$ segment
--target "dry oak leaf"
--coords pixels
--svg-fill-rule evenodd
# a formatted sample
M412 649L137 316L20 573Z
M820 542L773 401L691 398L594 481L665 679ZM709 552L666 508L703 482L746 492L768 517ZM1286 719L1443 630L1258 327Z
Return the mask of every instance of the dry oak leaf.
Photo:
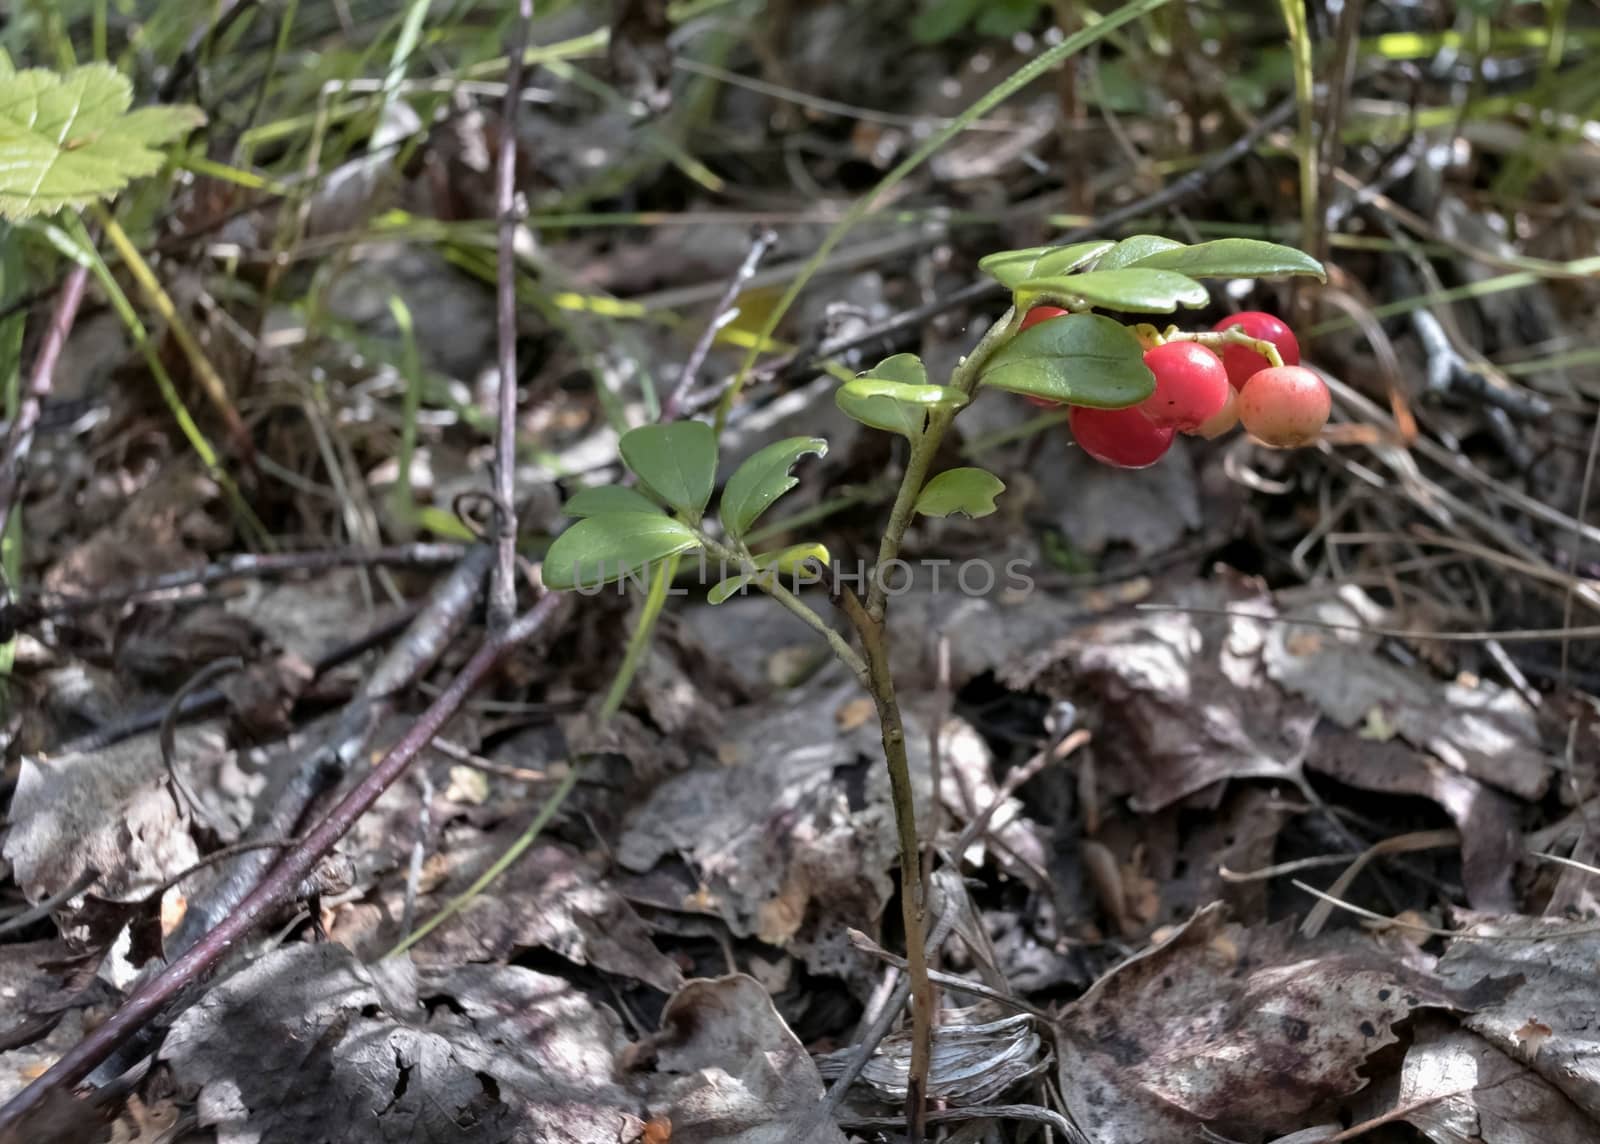
M1057 1029L1060 1083L1067 1107L1081 1129L1097 1144L1145 1144L1198 1138L1201 1125L1234 1139L1303 1129L1317 1106L1365 1087L1361 1067L1372 1054L1399 1039L1390 1027L1418 1009L1457 1007L1449 991L1419 971L1406 967L1364 938L1295 945L1279 927L1249 929L1225 923L1221 906L1206 906L1168 938L1112 970L1063 1013Z

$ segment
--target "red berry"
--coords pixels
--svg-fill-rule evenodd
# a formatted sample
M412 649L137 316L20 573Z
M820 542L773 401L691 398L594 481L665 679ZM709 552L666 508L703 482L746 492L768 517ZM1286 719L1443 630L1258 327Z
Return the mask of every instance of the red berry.
M1276 348L1285 366L1299 365L1300 353L1297 340L1292 330L1276 316L1263 312L1243 312L1224 319L1213 328L1218 331L1237 326L1253 338L1270 341ZM1271 363L1261 354L1244 346L1230 345L1223 348L1222 357L1230 381L1235 389L1241 388L1254 373L1269 367Z
M1316 374L1300 366L1285 366L1257 371L1240 391L1237 401L1240 419L1247 431L1267 444L1280 447L1291 447L1309 444L1317 439L1331 412L1331 399L1327 387Z
M1110 410L1087 407L1071 407L1068 423L1077 442L1090 456L1103 463L1122 468L1143 468L1153 464L1169 449L1175 434L1173 428L1155 425L1136 406Z
M1058 307L1043 305L1031 308L1025 316L1018 331L1024 331L1042 322L1067 315L1069 311ZM1030 395L1024 395L1027 401L1037 406L1045 408L1056 408L1060 403L1049 399Z
M1232 393L1227 372L1221 359L1211 350L1194 342L1175 340L1152 348L1144 353L1143 361L1155 376L1155 391L1137 408L1156 425L1189 432L1219 413Z

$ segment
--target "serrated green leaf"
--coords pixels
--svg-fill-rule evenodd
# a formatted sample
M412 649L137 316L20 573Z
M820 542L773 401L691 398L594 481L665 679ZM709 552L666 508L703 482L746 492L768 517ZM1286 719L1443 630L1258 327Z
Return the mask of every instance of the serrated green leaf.
M581 520L556 538L543 559L542 574L545 586L553 590L599 587L627 577L641 576L648 567L661 559L695 549L700 543L692 530L681 522L657 512L613 512Z
M825 568L831 562L831 556L825 545L817 542L806 542L782 549L757 555L753 561L760 571L753 573L743 573L728 577L721 581L708 592L707 601L714 606L720 604L748 585L768 583L770 578L780 575L801 575L808 560ZM800 576L803 582L814 582L822 576L821 570Z
M828 445L824 439L813 437L793 437L776 442L761 449L740 465L727 482L720 505L720 517L724 528L730 537L739 539L774 502L799 482L790 470L805 455L826 456Z
M696 520L701 516L714 488L717 452L715 435L710 425L695 420L642 426L623 434L618 444L623 460L653 494L668 505Z
M1093 269L1097 271L1120 269L1139 264L1142 259L1157 253L1182 247L1186 244L1162 236L1141 234L1131 236L1115 244L1095 261Z
M1326 273L1320 262L1298 249L1253 239L1226 238L1153 253L1137 262L1137 267L1173 271L1192 277L1254 278L1297 275L1312 276L1325 281Z
M1140 268L1098 270L1061 277L1031 279L1013 288L1015 293L1029 302L1046 301L1071 309L1082 309L1086 304L1133 312L1171 312L1181 305L1192 308L1205 305L1210 299L1205 287L1185 275L1168 270Z
M1057 402L1106 408L1121 408L1145 399L1155 389L1154 377L1143 362L1143 350L1131 330L1110 318L1093 314L1074 314L1043 322L1015 336L993 353L980 375L980 383L1000 389L1042 397Z
M624 486L600 486L580 490L567 500L561 510L569 517L581 518L619 512L634 512L663 513L663 509L641 492Z
M41 69L31 69L0 77L0 217L18 219L71 207L80 207L120 192L131 179L156 173L166 159L159 149L206 121L200 110L187 106L151 107L128 113L133 91L127 78L106 64L90 64L63 74Z
M916 512L933 517L946 517L954 513L961 513L975 519L996 512L995 497L1005 489L1004 483L992 473L977 467L962 467L942 472L929 481L919 495L914 507Z
M922 433L928 411L939 407L960 407L968 400L959 390L949 387L885 380L874 377L861 377L845 384L836 391L836 403L843 412L861 423L914 438Z
M981 259L978 264L980 269L1007 287L1013 289L1027 280L1068 275L1109 250L1115 244L1109 240L1092 240L1061 246L1046 246L993 253Z
M886 380L916 385L927 385L927 378L925 366L917 355L909 353L900 353L885 359L872 369L864 372L861 377Z

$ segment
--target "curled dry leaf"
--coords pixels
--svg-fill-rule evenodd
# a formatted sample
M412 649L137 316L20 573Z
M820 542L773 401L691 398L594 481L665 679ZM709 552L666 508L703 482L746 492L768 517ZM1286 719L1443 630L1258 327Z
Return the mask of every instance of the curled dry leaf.
M1269 632L1265 654L1267 674L1286 689L1308 700L1329 719L1347 729L1364 728L1376 721L1406 743L1435 757L1451 769L1526 800L1541 797L1561 761L1543 747L1535 711L1515 691L1482 679L1471 686L1445 681L1377 654L1377 637L1354 632L1275 623ZM1381 611L1354 588L1345 588L1345 599L1323 601L1284 613L1326 623L1367 626L1382 622Z
M1117 765L1102 770L1105 777L1122 780L1136 811L1155 812L1224 779L1291 776L1303 759L1315 717L1309 705L1285 694L1267 678L1261 655L1269 624L1250 618L1181 611L1160 611L1109 619L1078 630L1007 669L1002 680L1014 688L1039 690L1055 699L1098 699L1102 719L1095 750ZM1226 609L1271 618L1271 604L1252 588L1213 581L1193 583L1178 592L1172 602L1179 608Z
M24 892L35 902L59 893L95 871L95 894L108 901L129 902L144 897L173 875L193 865L200 856L190 831L191 808L183 795L173 789L154 733L98 751L47 758L23 758L3 852ZM214 728L204 725L176 734L173 764L191 792L215 791L215 775L227 756ZM70 917L74 906L69 903L63 912Z
M674 1139L701 1144L844 1144L844 1136L829 1122L802 1136L800 1130L823 1097L823 1084L814 1063L773 1006L765 990L752 978L741 974L710 980L691 980L670 1000L662 1016L662 1032L655 1037L656 1071L647 1078L651 1108L671 1122Z
M557 978L511 966L473 966L409 975L401 962L366 968L342 945L288 945L266 954L211 990L176 1021L160 1052L183 1099L194 1101L199 1123L215 1131L218 1144L323 1139L402 1141L515 1142L519 1144L612 1144L638 1136L640 1103L627 1089L610 1079L614 1056L624 1046L618 1019Z
M1511 915L1472 918L1462 937L1452 941L1438 965L1444 980L1463 987L1500 982L1504 995L1477 1006L1462 1022L1500 1051L1529 1066L1590 1116L1600 1119L1600 995L1595 991L1596 966L1600 964L1600 935L1592 923Z
M1414 1042L1406 1054L1392 1114L1410 1122L1436 1144L1587 1144L1600 1136L1599 1124L1523 1061L1496 1048L1489 1041L1442 1018L1426 1017L1417 1023Z
M1451 991L1369 943L1293 947L1280 928L1245 928L1225 923L1221 907L1205 908L1170 937L1107 974L1063 1013L1057 1032L1060 1083L1068 1109L1089 1138L1100 1144L1135 1144L1195 1138L1203 1125L1232 1139L1299 1130L1319 1104L1360 1090L1367 1082L1360 1070L1370 1056L1398 1039L1391 1026L1419 1009L1456 1007Z

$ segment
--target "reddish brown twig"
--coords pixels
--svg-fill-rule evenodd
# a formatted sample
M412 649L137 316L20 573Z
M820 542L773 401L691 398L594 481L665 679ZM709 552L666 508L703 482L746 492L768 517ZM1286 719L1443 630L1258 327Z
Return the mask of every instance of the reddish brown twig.
M0 1132L14 1128L54 1091L81 1082L92 1069L158 1014L182 992L206 978L238 943L277 908L292 900L302 882L348 830L406 770L508 650L534 635L558 609L561 597L550 593L500 633L491 633L467 664L396 744L261 881L227 916L183 955L136 989L118 1010L0 1110Z
M533 10L532 0L519 0L511 47L500 134L496 194L499 233L497 282L499 391L495 478L497 561L488 596L488 626L491 633L509 624L516 609L516 548L517 520L515 503L517 380L517 326L515 280L515 241L520 218L516 203L517 116L520 107L524 60Z
M4 535L13 505L18 495L26 462L40 414L41 403L52 388L54 371L73 325L84 294L89 271L85 265L75 265L65 280L37 355L33 372L23 392L7 438L4 457L0 464L0 536Z

